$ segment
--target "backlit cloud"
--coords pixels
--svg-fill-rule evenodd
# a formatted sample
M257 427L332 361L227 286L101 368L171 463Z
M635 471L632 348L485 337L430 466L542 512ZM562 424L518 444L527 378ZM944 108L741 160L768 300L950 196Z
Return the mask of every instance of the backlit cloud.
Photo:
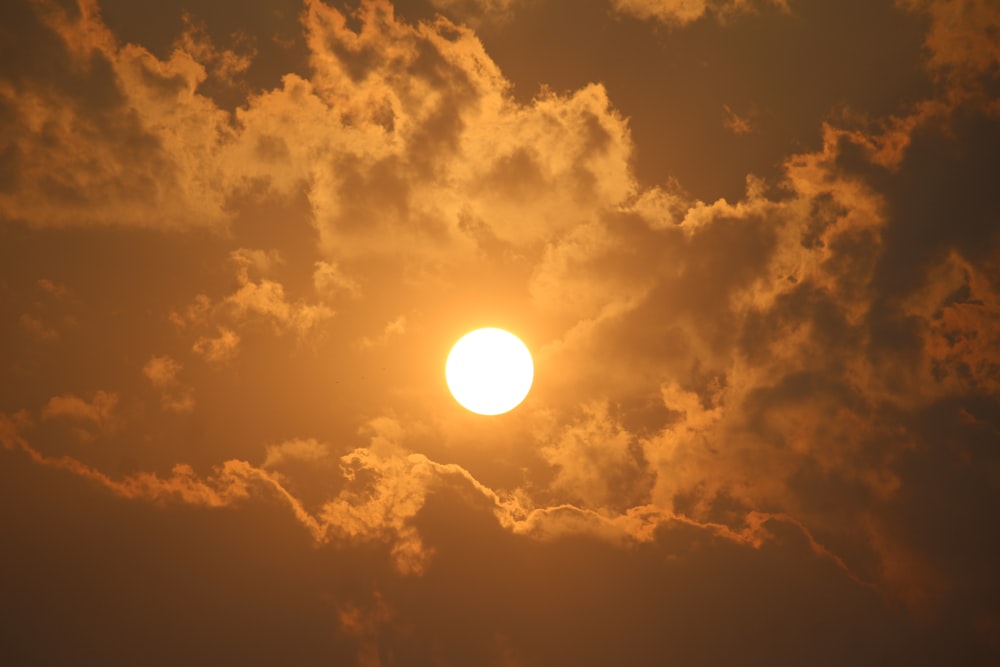
M164 408L170 411L182 413L189 412L194 409L195 403L193 389L185 384L177 378L183 367L170 356L152 356L142 369L143 374L153 387L161 391L162 404Z
M759 6L770 4L788 11L786 0L693 0L612 0L612 5L617 11L642 19L653 19L671 25L681 26L701 18L707 14L723 19L738 13L754 12Z
M95 435L110 432L115 429L118 419L116 412L120 397L115 393L99 390L94 393L89 401L71 393L51 397L42 410L41 415L42 420L66 420L80 425L76 432L84 439L89 439Z
M13 637L56 633L43 648L19 638L13 651L47 663L138 664L158 645L166 662L190 664L189 646L242 661L355 664L726 664L917 663L943 656L959 664L993 664L997 623L997 437L1000 432L1000 214L991 177L1000 167L995 8L986 0L855 3L832 10L821 2L616 0L578 7L554 1L291 2L193 7L165 3L140 20L122 2L15 0L0 9L5 57L0 58L0 302L5 335L0 351L3 516L12 556ZM473 416L451 400L442 372L448 349L464 332L489 325L517 332L534 353L535 382L525 403L501 417Z

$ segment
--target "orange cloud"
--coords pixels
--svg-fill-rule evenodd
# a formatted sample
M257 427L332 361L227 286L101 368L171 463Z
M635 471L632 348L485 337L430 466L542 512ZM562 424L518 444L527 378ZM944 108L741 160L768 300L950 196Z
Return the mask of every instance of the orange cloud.
M595 403L584 407L583 416L579 422L569 425L553 436L552 441L541 449L542 457L557 470L549 488L554 496L585 508L618 511L647 503L652 477L647 469L640 445L636 438L611 417L606 403Z
M240 338L233 330L220 326L218 330L218 336L214 337L201 336L195 342L192 349L209 363L221 364L231 360L238 354Z
M249 38L243 35L241 52L231 49L219 49L208 34L206 26L189 13L185 11L182 16L185 28L175 44L175 50L189 54L199 63L207 67L214 78L230 86L236 85L249 67L256 53L252 46L248 45Z
M267 445L266 454L262 467L269 468L278 466L288 461L316 461L324 459L330 456L329 448L324 444L314 439L294 439L275 445Z
M342 272L336 263L322 261L318 261L313 275L313 284L318 294L331 296L342 293L352 298L358 298L361 294L361 287L357 282Z
M352 15L311 0L302 15L313 69L252 96L230 116L198 91L210 76L235 82L250 62L218 47L191 25L165 61L136 45L118 45L88 2L77 18L49 6L40 24L77 58L62 77L106 85L106 106L97 114L66 88L6 82L0 94L16 111L14 141L25 162L23 192L0 196L0 213L39 226L120 224L172 228L204 224L221 231L252 198L300 199L317 242L301 255L241 246L229 253L231 285L195 286L193 302L169 314L185 349L218 366L233 358L255 323L299 339L332 335L333 305L349 314L330 355L350 373L360 347L391 346L407 359L429 359L441 312L458 320L501 308L479 294L486 275L510 301L502 306L537 329L539 370L536 403L485 436L441 407L426 383L410 390L370 388L380 403L356 408L369 421L366 444L328 445L312 437L267 446L261 466L230 458L204 476L183 462L164 475L142 472L116 478L78 459L49 457L22 439L27 426L9 417L0 430L5 443L44 465L67 469L128 498L224 507L261 493L282 502L316 542L384 542L399 572L424 573L435 553L419 526L429 498L443 489L459 489L489 509L509 533L544 541L584 534L622 545L652 542L669 527L682 526L750 548L761 548L789 529L816 555L863 583L872 581L908 601L922 584L947 589L947 568L916 556L904 532L892 533L891 517L911 496L919 414L946 399L997 394L998 300L988 264L955 252L934 261L920 288L903 298L880 293L879 276L897 210L882 184L906 169L913 144L975 96L952 89L872 122L845 114L817 128L818 147L788 156L776 183L752 175L738 200L695 201L675 182L646 188L632 174L634 154L628 122L599 83L520 101L473 31L443 19L407 24L386 1L367 0ZM619 0L617 11L681 26L709 14L722 18L763 4ZM68 394L49 400L41 419L67 419L102 433L112 423L118 395L98 391L90 401ZM182 361L154 355L142 370L168 411L193 411L195 389L182 381ZM342 485L315 504L295 495L294 462L340 464ZM989 72L989 63L951 43L935 37L933 63ZM893 359L878 340L878 319L895 317L914 343ZM974 27L942 5L924 2L938 29L957 34ZM368 641L370 622L347 608L340 623ZM43 339L53 331L42 317L26 312L20 326ZM731 131L744 132L747 121L724 106ZM314 393L300 377L274 372L305 395ZM57 282L37 283L38 289L59 297ZM965 2L987 24L985 5ZM504 454L482 453L497 440Z
M40 341L54 341L59 339L60 335L58 331L54 328L49 326L38 317L29 313L23 313L19 319L19 323L23 331L24 331L33 338Z
M143 374L155 388L160 389L162 404L165 409L173 412L184 413L191 412L195 406L195 402L193 389L179 380L178 376L182 368L181 364L169 356L164 355L160 356L153 356L143 367Z
M788 11L787 0L763 0L759 2L750 0L612 0L612 5L617 11L645 20L653 19L667 24L681 26L696 21L708 13L724 19L736 14L756 11L759 5L770 4Z
M1000 46L995 37L1000 28L1000 7L989 0L897 0L897 4L911 11L926 13L931 17L931 24L925 43L931 54L929 63L931 67L960 76L987 74L994 73L1000 65Z
M14 150L20 155L18 192L0 194L0 213L36 226L127 225L177 228L192 225L225 225L224 180L212 163L226 125L225 114L194 90L205 77L204 68L185 51L175 51L168 62L159 61L146 50L134 45L120 46L103 23L95 0L84 0L74 16L52 3L38 3L35 31L55 37L72 58L62 63L45 49L24 56L50 63L59 86L26 80L0 85L0 99L13 110L16 129L12 136Z
M75 431L84 440L92 439L95 435L111 433L117 428L119 421L116 411L119 401L117 393L97 390L89 401L70 393L50 398L42 410L41 416L43 420L65 420L84 424Z
M925 355L921 387L933 395L939 392L947 395L978 391L988 394L1000 394L1000 297L986 274L953 251L942 264L931 271L924 289L910 297L906 308L910 314L921 318L923 326L922 336Z

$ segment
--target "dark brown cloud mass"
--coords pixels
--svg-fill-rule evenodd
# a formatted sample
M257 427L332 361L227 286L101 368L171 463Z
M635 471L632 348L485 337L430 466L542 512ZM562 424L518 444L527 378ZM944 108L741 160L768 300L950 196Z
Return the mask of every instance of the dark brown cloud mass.
M1000 661L1000 144L1000 9L990 0L760 0L463 0L219 3L15 0L0 5L0 495L4 664L663 665L993 665ZM449 396L442 368L451 343L478 326L502 326L520 335L535 355L535 386L522 406L497 418L468 414Z

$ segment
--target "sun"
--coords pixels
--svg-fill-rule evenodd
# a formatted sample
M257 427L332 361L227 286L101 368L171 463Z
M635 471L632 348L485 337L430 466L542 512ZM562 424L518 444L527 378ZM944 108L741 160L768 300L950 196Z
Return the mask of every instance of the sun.
M534 374L534 367L531 355L525 344L513 334L499 328L483 328L471 332L462 337L453 347L447 359L445 373L448 386L452 394L459 404L472 412L483 415L496 415L508 412L519 405L527 395L531 387Z

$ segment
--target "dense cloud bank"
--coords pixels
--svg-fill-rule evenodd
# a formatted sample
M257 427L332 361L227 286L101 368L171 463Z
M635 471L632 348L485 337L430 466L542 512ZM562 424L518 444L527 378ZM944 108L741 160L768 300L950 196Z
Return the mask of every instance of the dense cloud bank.
M778 85L759 72L759 97L752 107L720 97L716 141L677 161L673 174L639 174L654 108L622 107L615 78L524 94L487 48L519 30L540 30L545 5L517 1L273 5L273 27L254 13L226 33L189 13L155 50L122 37L125 10L80 2L14 1L0 9L0 295L5 343L1 352L2 524L12 539L3 583L13 616L8 640L23 662L206 663L238 657L305 664L355 660L359 664L992 664L1000 621L1000 13L988 1L869 3L849 10L921 27L914 96L810 110L776 135L770 120L789 106L766 93ZM840 27L814 22L816 2L613 2L600 29L677 48L693 30L720 35L763 29L808 41L846 39ZM518 410L491 421L461 412L442 383L447 347L468 329L501 325L519 333L535 354L536 385ZM720 148L742 140L783 150L735 198L695 196L677 176L685 160L726 161ZM684 90L671 91L670 105L684 107Z

